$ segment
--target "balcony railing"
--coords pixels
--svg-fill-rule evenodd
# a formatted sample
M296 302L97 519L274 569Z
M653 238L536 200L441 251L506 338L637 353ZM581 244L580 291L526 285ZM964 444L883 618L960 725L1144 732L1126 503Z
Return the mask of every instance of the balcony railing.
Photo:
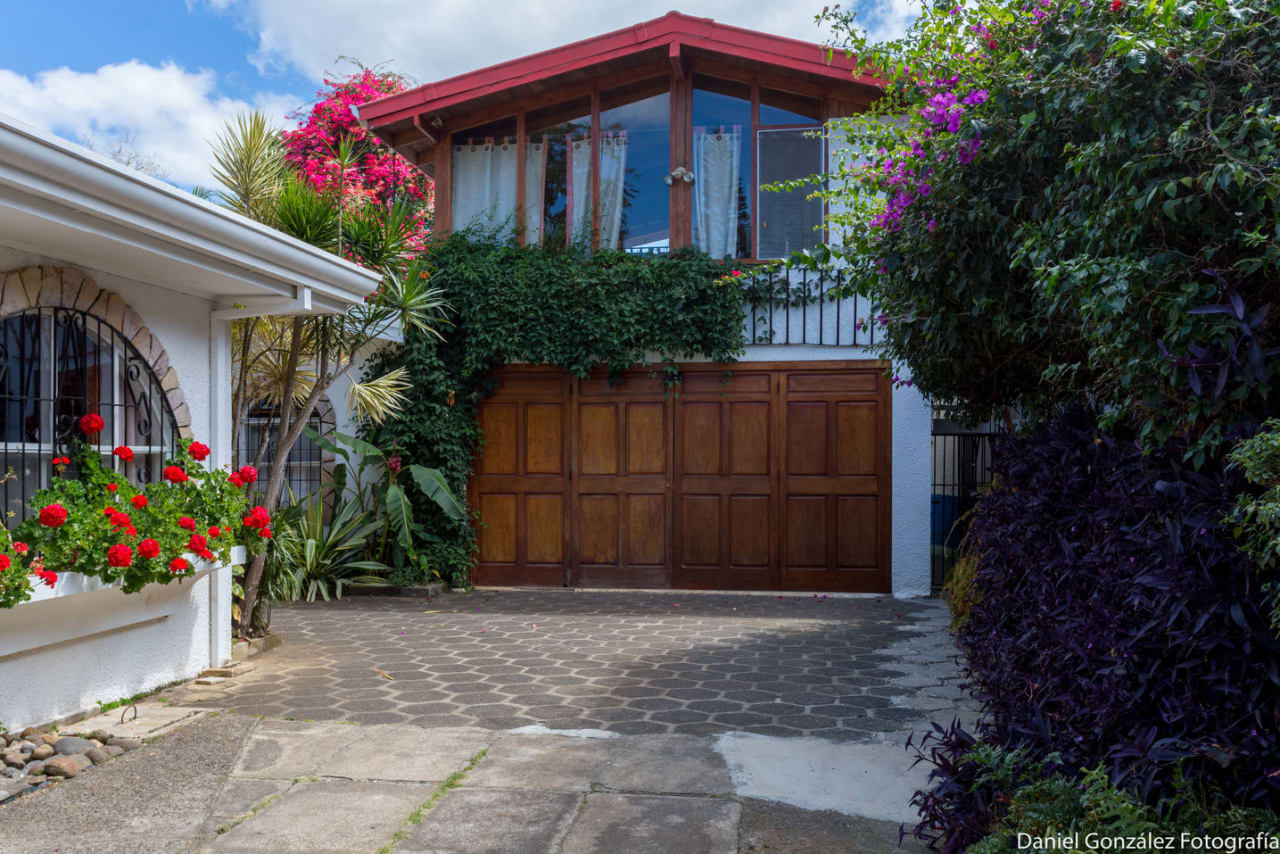
M838 270L813 270L805 268L783 268L757 274L747 285L749 303L745 322L748 341L753 344L774 344L869 347L875 343L879 322L869 301L852 290L844 275Z

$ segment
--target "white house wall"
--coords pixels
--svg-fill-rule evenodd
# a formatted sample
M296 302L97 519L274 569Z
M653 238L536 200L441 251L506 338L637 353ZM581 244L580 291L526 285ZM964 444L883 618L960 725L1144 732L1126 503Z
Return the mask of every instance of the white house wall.
M0 721L11 728L42 722L92 709L98 701L111 701L197 675L201 669L224 662L230 655L231 568L222 568L180 585L158 586L128 597L114 589L76 593L28 603L0 612ZM94 278L100 288L116 293L135 310L167 351L190 410L192 436L214 447L213 461L227 460L228 425L212 430L217 395L231 399L225 364L220 370L211 341L211 301L64 261L0 245L0 272L38 264L78 268ZM82 581L68 575L64 581Z

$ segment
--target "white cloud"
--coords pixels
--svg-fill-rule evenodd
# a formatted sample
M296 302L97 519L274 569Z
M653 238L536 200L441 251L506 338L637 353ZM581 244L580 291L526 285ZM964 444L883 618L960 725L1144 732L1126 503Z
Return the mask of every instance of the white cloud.
M91 138L99 149L108 150L114 142L130 142L142 152L153 157L175 183L211 185L209 143L222 128L225 121L241 110L260 109L282 127L285 114L302 103L299 97L262 92L250 102L217 95L217 75L211 70L188 71L172 63L155 66L132 60L124 63L105 65L90 73L63 68L44 71L30 77L0 68L0 111L69 139Z
M448 0L362 0L356 11L349 0L311 0L301 14L296 0L203 0L209 8L234 14L250 33L256 34L257 46L250 59L262 70L291 67L317 79L343 55L370 65L388 61L390 68L429 82L659 17L671 8L671 0L635 0L624 5L592 0L528 0L520 4L502 0L455 2ZM821 43L827 35L813 22L822 0L690 0L679 11L713 19L725 23ZM866 0L860 5L864 22L877 37L900 35L912 17L913 0Z

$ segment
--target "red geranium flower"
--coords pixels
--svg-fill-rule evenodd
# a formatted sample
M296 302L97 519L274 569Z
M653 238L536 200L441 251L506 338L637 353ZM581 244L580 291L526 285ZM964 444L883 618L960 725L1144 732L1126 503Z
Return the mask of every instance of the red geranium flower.
M127 513L117 512L109 518L111 523L114 527L125 527L131 525L131 520Z
M177 523L179 527L194 532L196 529L196 524L193 518L187 517L181 517Z
M65 523L68 514L66 508L57 503L46 505L46 506L39 511L39 523L47 527L57 527Z
M257 469L249 465L244 465L238 473L245 484L255 482L258 476L258 472Z
M29 551L29 547L26 543L18 541L20 542L14 542L13 548L16 553L23 554L27 553Z
M218 526L212 526L207 529L207 532L210 537L215 538L221 535L222 531Z
M53 458L52 463L55 466L65 466L70 465L70 458L63 456Z
M210 455L211 449L205 444L198 442L192 442L188 449L189 454L197 461L203 461Z
M1113 0L1110 7L1112 12L1117 12L1121 9L1123 5L1122 0Z
M108 564L115 567L124 567L128 566L132 563L133 555L133 551L129 546L122 544L116 544L108 550Z
M79 428L88 436L92 436L101 432L105 425L101 416L95 413L90 413L83 416L79 419Z
M201 558L207 560L213 560L215 556L213 552L209 549L205 548L198 553Z
M192 534L188 542L188 548L193 552L199 553L207 548L207 541L202 535L196 534Z
M105 488L110 492L114 492L118 489L118 485L113 482L109 482L111 483L106 484Z
M56 584L58 576L55 572L46 570L41 567L33 568L33 574L37 576L45 585L51 588Z
M172 560L169 565L169 571L172 573L180 573L185 571L188 567L188 562L183 558L179 557Z
M254 528L264 528L270 524L270 514L261 504L251 509L248 514L244 517L243 522L247 527Z
M0 554L0 571L8 570L11 564L11 560L9 556L4 554Z
M154 558L159 555L160 547L156 540L148 538L141 541L138 545L138 552L143 558L150 559Z
M177 483L185 482L189 480L187 473L180 467L171 465L163 468L163 477L170 482Z
M129 524L125 530L127 535L130 537L133 537L137 535L137 531L135 527Z
M259 533L260 538L269 539L273 536L270 528L264 527Z
M228 476L228 481L237 487L243 487L245 483L239 472L233 472Z
M132 505L136 508L142 508L148 505L148 499L143 495L139 494L134 496L131 500Z
M134 458L134 453L132 449L127 446L122 445L115 448L113 454L125 462L131 462Z

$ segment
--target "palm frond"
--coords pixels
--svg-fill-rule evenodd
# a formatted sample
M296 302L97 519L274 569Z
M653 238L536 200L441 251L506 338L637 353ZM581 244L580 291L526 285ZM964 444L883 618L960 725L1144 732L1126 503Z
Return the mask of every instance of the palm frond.
M407 370L402 366L378 377L360 382L352 382L348 394L348 402L358 418L377 423L381 423L401 410L405 399L405 393L411 386Z
M410 328L444 340L439 328L450 325L446 315L451 308L442 289L432 286L430 273L425 265L416 258L400 273L388 272L380 288L381 294L379 304L395 312L398 318L402 334L407 334Z
M276 197L282 188L286 171L283 141L279 130L272 126L264 113L256 111L238 114L234 121L228 121L212 144L214 161L211 171L223 188L218 194L221 204L255 220L272 223Z
M338 235L337 206L331 197L318 192L305 182L289 175L284 181L276 198L275 213L277 228L286 234L317 247L331 251L336 248Z

